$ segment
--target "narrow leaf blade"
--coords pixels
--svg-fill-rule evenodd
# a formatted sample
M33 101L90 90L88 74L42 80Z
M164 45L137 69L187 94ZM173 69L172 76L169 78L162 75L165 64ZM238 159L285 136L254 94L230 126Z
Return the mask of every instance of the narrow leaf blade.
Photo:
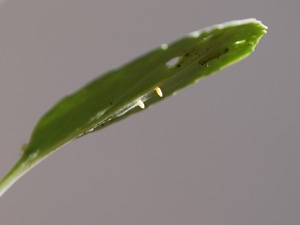
M143 110L139 105L144 104L145 108L173 94L180 89L196 82L201 78L216 72L229 65L244 58L252 52L262 36L266 33L267 27L255 19L247 19L217 25L194 32L185 37L170 44L165 44L149 53L117 69L109 72L101 76L74 93L64 98L60 101L42 117L36 126L20 160L16 165L0 183L0 195L23 174L51 153L68 142L89 133L103 128L132 114Z

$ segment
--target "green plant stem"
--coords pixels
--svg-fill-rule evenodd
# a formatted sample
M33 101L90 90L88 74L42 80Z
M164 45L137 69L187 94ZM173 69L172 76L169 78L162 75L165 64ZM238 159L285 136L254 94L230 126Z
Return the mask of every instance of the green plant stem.
M0 182L0 198L20 177L21 177L38 163L39 163L41 159L38 160L37 156L36 158L36 154L23 154L22 156L14 166L6 175Z

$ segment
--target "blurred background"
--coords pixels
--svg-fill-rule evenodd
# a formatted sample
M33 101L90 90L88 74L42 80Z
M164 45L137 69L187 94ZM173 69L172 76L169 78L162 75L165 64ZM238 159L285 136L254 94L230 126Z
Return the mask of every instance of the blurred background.
M264 36L253 54L246 59L181 91L141 113L132 116L103 130L86 136L70 143L41 163L17 182L0 200L0 223L4 225L17 225L21 224L40 225L66 224L79 225L85 224L126 225L232 225L236 224L249 225L298 225L300 221L300 151L300 110L299 41L300 37L299 14L300 2L295 0L224 0L171 0L104 0L100 1L92 0L8 0L0 6L0 118L1 126L0 177L4 176L19 158L21 145L28 142L32 130L40 117L62 97L76 90L97 76L138 56L160 45L174 40L192 31L226 21L255 17L269 27L268 34Z

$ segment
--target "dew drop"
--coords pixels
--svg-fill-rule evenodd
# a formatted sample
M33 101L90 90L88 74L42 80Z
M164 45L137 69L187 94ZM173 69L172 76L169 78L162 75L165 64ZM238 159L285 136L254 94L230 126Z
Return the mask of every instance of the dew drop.
M168 49L168 45L166 44L162 44L161 47L162 50L167 50Z

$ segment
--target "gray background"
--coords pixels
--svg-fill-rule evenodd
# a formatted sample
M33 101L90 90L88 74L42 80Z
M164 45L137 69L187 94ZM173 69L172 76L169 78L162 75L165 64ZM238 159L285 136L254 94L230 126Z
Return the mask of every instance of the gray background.
M299 55L300 49L299 0L184 0L179 1L163 0L81 0L7 0L0 9L0 116L1 128L0 177L4 176L20 155L20 146L28 141L32 130L40 116L63 96L74 91L95 77L163 43L172 41L194 30L230 20L256 17L269 27L268 34L262 39L255 52L249 58L214 75L209 77L148 109L106 129L72 142L37 166L14 185L0 200L0 223L4 225L28 224L33 225L93 224L118 225L233 225L237 224L248 225L298 225L300 221L300 156Z

